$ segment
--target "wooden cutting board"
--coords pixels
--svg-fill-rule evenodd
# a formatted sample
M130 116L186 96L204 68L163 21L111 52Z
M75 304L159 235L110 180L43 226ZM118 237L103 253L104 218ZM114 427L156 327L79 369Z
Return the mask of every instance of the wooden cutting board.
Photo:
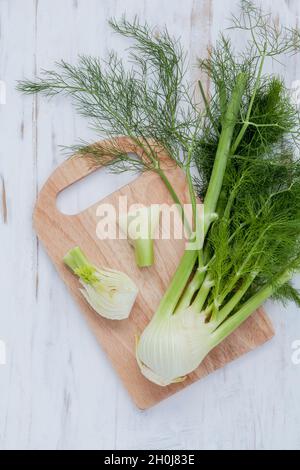
M163 203L172 203L171 197L158 175L151 173L145 173L130 184L120 189L81 213L73 216L64 215L57 209L56 200L58 194L72 184L86 176L93 171L88 164L86 159L74 158L63 163L50 177L40 192L34 214L34 223L37 234L63 280L78 304L88 323L135 403L141 409L146 409L251 350L261 345L273 337L274 333L271 323L263 309L259 309L237 330L219 346L213 350L197 370L182 383L163 388L155 385L148 381L141 375L135 359L135 338L144 328L155 311L184 251L184 240L159 240L155 242L156 263L153 267L141 270L136 267L132 249L126 240L98 240L96 233L96 226L99 221L96 212L100 203L111 203L117 207L119 196L127 196L129 204L136 203L146 204ZM129 319L119 322L106 320L95 313L83 299L78 289L79 282L62 263L62 259L68 250L77 245L81 247L93 263L99 266L112 268L125 272L136 282L140 291L134 308ZM169 167L166 173L184 202L189 202L184 173L179 168ZM128 139L122 138L129 151L137 151Z

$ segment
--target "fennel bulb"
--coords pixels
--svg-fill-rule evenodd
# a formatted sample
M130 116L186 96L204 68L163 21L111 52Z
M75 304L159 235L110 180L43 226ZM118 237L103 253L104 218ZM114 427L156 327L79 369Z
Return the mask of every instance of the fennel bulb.
M214 319L208 320L207 311L200 312L196 310L198 301L197 297L188 309L176 311L170 315L166 307L168 294L175 286L174 279L159 308L139 339L136 350L137 361L142 374L150 381L161 386L165 386L185 380L186 376L197 368L212 349L219 344L248 318L259 306L290 280L293 270L288 269L276 280L276 284L265 286L237 309L235 313L229 316L249 287L249 280L219 312L218 320ZM300 255L295 262L300 263ZM177 273L182 269L182 261Z
M205 323L205 317L196 313L191 308L182 311L174 315L170 315L165 318L157 318L151 321L143 332L137 344L136 356L142 374L149 380L161 386L165 386L185 380L186 376L198 367L213 346L210 337L212 326Z
M80 291L87 302L98 314L105 318L113 320L122 320L128 318L135 302L138 293L138 289L134 282L124 273L110 269L100 269L91 264L85 256L79 247L75 247L68 252L62 261L78 276L82 287Z

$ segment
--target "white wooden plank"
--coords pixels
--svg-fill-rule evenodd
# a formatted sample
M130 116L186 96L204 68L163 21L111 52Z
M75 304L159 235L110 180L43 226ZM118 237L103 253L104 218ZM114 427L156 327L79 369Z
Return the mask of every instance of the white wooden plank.
M30 430L31 400L31 337L34 326L34 318L36 314L35 293L36 239L31 228L31 214L36 192L35 178L36 166L32 148L32 105L25 106L22 99L15 91L15 81L18 75L24 73L33 74L33 53L34 35L33 24L35 15L33 2L22 2L17 10L12 2L2 1L0 5L1 11L1 46L0 61L1 79L5 81L7 91L6 104L0 106L1 133L0 170L5 187L7 212L6 223L0 222L1 263L4 269L0 270L1 299L0 322L0 336L7 344L7 365L0 368L0 387L1 391L0 410L0 447L11 448L17 444L22 447L27 445ZM27 13L32 18L32 22L23 22ZM22 130L26 125L26 136ZM25 57L29 50L29 56Z

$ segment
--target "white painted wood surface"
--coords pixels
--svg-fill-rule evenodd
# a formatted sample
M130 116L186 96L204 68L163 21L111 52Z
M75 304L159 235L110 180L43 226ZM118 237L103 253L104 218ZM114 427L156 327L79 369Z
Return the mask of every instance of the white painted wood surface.
M104 56L109 46L124 51L124 42L110 33L106 21L109 17L126 12L129 18L138 13L140 18L159 25L166 24L171 32L181 36L194 62L197 56L205 54L207 45L226 24L226 17L237 8L237 0L71 0L0 0L0 83L6 85L6 104L0 105L0 294L0 340L6 344L6 365L0 365L0 449L268 449L300 449L300 366L292 362L292 343L300 338L300 313L295 306L268 305L277 333L275 339L267 345L205 379L147 412L140 412L134 407L86 325L81 315L36 239L32 229L31 216L37 192L49 174L63 158L59 145L73 144L79 137L93 137L84 120L79 119L66 99L60 98L49 103L45 99L20 96L15 90L15 81L25 76L31 77L42 68L52 68L54 61L61 58L75 62L78 52ZM263 0L282 20L294 24L299 19L300 5L298 0ZM300 78L300 60L294 56L285 71L281 68L279 73L285 73L289 84ZM85 184L74 198L78 208L91 197L91 187ZM197 69L192 68L191 79L197 78ZM113 188L111 180L105 179L106 188Z

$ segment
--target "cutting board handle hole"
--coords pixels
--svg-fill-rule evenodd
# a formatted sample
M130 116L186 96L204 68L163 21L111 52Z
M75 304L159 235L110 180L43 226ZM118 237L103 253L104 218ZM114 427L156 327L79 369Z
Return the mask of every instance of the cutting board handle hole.
M108 168L101 168L69 186L58 194L56 204L59 211L65 215L77 215L89 208L109 195L137 179L141 175L137 172L127 172L112 175Z

